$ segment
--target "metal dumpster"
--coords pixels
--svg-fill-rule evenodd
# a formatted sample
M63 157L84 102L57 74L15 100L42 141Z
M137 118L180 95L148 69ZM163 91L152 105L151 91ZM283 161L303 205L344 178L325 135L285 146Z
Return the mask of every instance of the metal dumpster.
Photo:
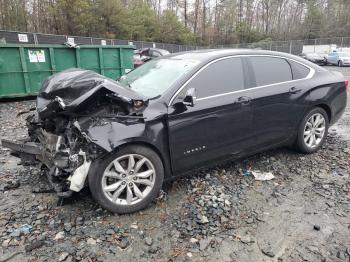
M133 68L133 63L132 59L133 53L133 46L97 46L85 45L78 48L70 48L62 45L31 45L9 44L0 44L0 98L9 97L21 97L37 94L43 80L55 73L65 69L74 67L91 70L111 78L116 79Z

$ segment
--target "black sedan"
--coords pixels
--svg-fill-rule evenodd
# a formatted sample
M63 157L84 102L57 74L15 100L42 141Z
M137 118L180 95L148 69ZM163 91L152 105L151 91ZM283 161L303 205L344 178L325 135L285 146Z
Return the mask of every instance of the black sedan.
M197 168L209 165L227 158L240 158L275 147L292 145L304 153L312 153L320 149L327 135L329 126L340 118L346 106L348 81L338 72L330 72L299 57L282 53L254 50L203 50L192 52L179 53L156 59L114 81L90 71L71 69L57 74L45 81L38 97L36 114L28 116L29 139L24 142L2 141L3 146L10 148L27 163L40 164L60 197L69 197L73 191L80 191L87 183L95 200L105 208L117 213L129 213L145 208L156 198L164 182Z
M319 65L326 65L327 63L327 59L323 56L317 53L303 53L299 56L311 62L315 63Z

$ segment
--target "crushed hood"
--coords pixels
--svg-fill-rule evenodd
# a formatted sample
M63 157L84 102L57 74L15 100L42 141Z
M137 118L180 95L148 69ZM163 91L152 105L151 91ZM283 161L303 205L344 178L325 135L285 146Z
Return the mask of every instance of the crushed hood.
M93 96L100 92L109 93L113 95L116 98L133 106L137 101L147 102L147 98L144 97L130 89L122 86L117 82L107 77L101 75L93 71L73 68L72 69L68 69L53 75L43 82L37 98L37 109L39 113L47 110L47 107L51 105L54 100L57 105L55 106L70 112L75 111L75 109L85 102L86 102Z

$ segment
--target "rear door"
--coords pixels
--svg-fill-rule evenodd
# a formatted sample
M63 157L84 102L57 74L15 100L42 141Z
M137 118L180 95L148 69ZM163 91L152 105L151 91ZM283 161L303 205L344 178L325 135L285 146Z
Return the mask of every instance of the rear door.
M233 154L238 154L247 149L252 135L252 113L250 101L244 97L245 78L241 58L227 58L210 64L202 70L191 80L186 85L169 108L168 120L169 134L169 139L173 169L175 173L180 173L198 166L209 164L216 159ZM188 88L195 88L197 99L196 104L192 107L184 106L181 102Z
M268 147L274 144L280 143L288 139L292 134L295 128L295 116L299 114L299 109L294 105L293 101L301 91L300 86L293 79L292 68L287 60L279 57L265 56L252 56L247 57L251 75L250 91L249 95L252 99L253 121L254 132L256 137L255 146L261 148Z

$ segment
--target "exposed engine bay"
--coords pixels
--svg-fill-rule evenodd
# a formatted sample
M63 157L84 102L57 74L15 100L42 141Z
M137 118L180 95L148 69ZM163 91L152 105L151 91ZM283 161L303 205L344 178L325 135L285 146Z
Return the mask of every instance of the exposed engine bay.
M22 112L28 114L27 120L28 138L24 141L10 141L2 140L2 145L11 149L13 154L21 158L22 163L39 166L47 176L54 190L62 197L67 197L83 188L92 162L102 157L114 148L111 137L119 126L141 123L145 120L142 113L149 101L130 89L121 86L115 81L91 71L78 69L68 69L52 76L44 82L37 98L37 107L28 112Z

